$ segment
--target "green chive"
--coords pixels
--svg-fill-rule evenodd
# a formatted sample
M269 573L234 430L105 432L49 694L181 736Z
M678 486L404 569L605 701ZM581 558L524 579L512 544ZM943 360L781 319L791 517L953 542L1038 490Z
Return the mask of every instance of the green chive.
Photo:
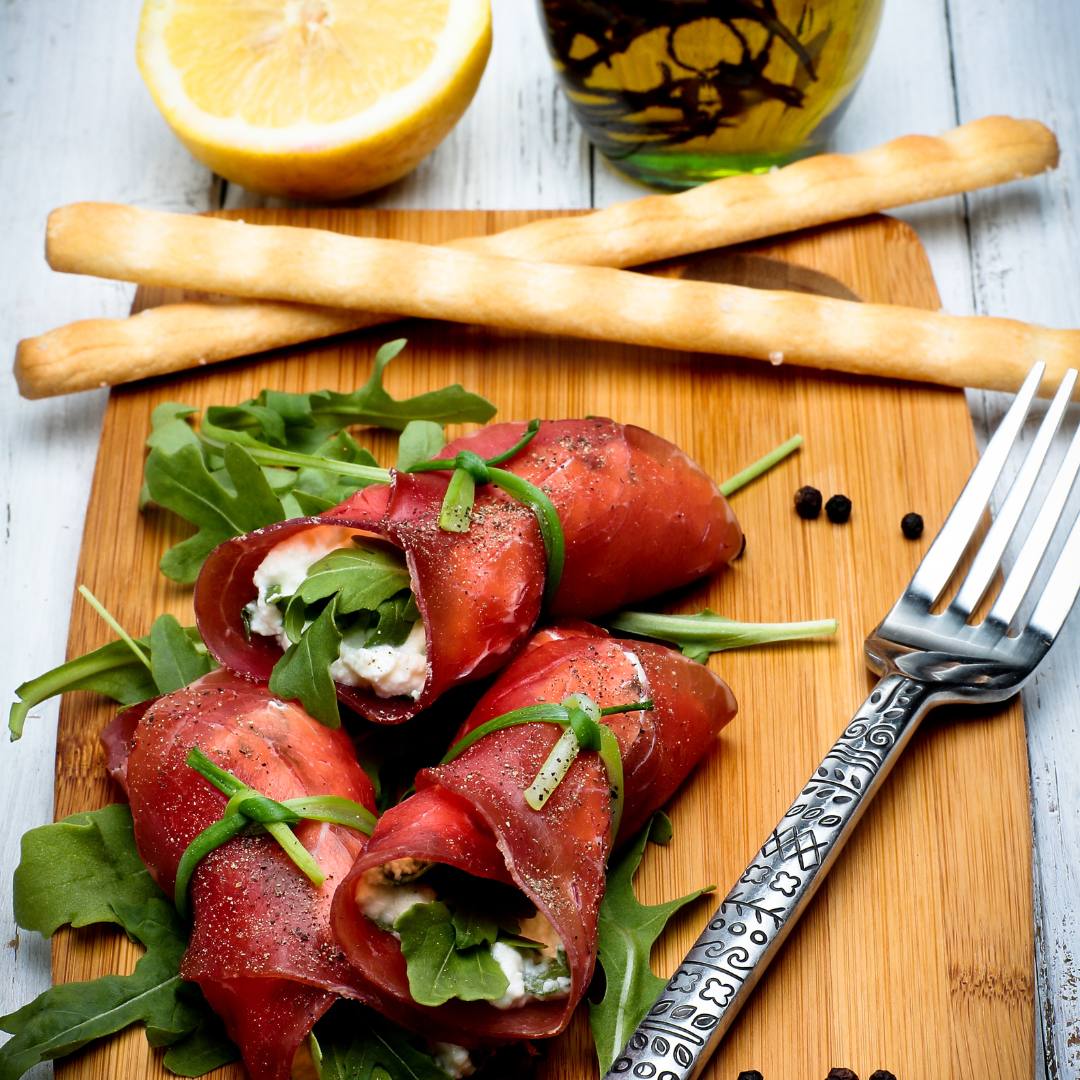
M720 491L725 497L730 496L755 479L771 469L788 456L797 450L803 443L803 438L800 434L796 434L769 453L731 477L720 485Z
M152 671L150 659L143 650L129 634L85 585L81 584L77 587L79 593L93 609L119 637L146 668Z

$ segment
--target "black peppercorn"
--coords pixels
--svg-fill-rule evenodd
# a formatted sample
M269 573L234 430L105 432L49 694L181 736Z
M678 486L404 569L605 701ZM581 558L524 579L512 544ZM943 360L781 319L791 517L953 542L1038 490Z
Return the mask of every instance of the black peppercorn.
M900 525L903 536L910 540L918 539L922 535L924 528L924 522L922 517L917 513L912 512L905 515L902 519Z
M743 1070L738 1075L737 1080L764 1080L763 1075L759 1070Z
M858 1076L852 1069L836 1067L830 1070L826 1080L859 1080Z
M835 494L825 503L825 511L829 521L835 524L844 524L849 520L852 507L851 501L847 496L840 494Z
M802 518L806 520L816 519L820 514L823 500L822 493L817 489L811 486L803 486L795 493L794 506L796 513Z
M874 1072L870 1075L869 1080L897 1080L896 1076L891 1071L880 1069ZM916 515L908 515L911 516L918 516Z

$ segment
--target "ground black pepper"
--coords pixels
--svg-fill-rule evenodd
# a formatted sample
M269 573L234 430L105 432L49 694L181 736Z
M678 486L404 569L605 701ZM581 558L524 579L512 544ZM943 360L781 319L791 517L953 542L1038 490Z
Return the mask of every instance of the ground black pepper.
M924 530L924 520L920 514L912 512L905 515L902 519L900 524L901 530L905 538L912 540L920 538Z
M891 1071L880 1069L874 1072L870 1075L869 1080L897 1080L896 1076Z
M825 505L826 517L834 524L844 524L849 520L853 503L848 497L842 494L834 494Z
M817 489L811 486L803 486L794 495L794 507L797 515L806 520L816 519L820 514L822 507L822 493Z

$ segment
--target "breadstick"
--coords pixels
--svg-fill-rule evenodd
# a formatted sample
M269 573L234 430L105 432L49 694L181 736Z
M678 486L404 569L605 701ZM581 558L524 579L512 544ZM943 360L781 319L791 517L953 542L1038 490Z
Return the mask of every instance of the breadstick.
M1039 173L1056 165L1059 153L1053 134L1037 121L992 116L963 125L940 137L908 136L854 155L824 155L805 159L768 174L730 177L675 195L649 196L582 216L545 219L495 235L454 240L449 246L521 259L619 267L634 266L988 186ZM231 304L226 307L206 301L156 308L126 320L86 320L20 342L14 370L23 396L35 398L139 379L388 321L392 316L371 313L311 311L299 305Z
M1015 389L1034 360L1045 360L1054 383L1067 367L1080 364L1080 331L1048 330L1008 319L949 316L918 309L651 276L610 268L531 262L394 240L351 237L327 231L284 226L263 226L107 204L77 204L54 211L48 225L47 257L54 269L188 289L199 287L228 294L481 324L515 330L615 341L651 347L721 354L859 373L999 389Z

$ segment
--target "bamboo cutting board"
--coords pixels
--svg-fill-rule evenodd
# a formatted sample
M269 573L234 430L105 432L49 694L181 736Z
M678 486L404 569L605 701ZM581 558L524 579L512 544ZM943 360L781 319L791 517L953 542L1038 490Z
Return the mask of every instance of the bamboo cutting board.
M741 711L713 754L672 803L675 837L668 849L650 849L637 882L641 897L654 902L711 882L726 892L869 690L861 640L894 600L964 482L976 455L964 397L954 390L829 376L788 368L440 324L409 324L409 349L390 367L386 385L398 397L459 381L495 401L501 418L607 415L644 426L676 442L720 480L798 431L807 438L803 451L732 500L748 535L747 553L730 570L678 600L679 609L711 608L740 620L784 620L836 616L841 624L836 640L730 652L711 659L737 694ZM850 1067L863 1078L883 1067L905 1080L1022 1080L1031 1076L1033 1053L1033 958L1027 768L1021 711L1016 704L995 714L938 713L926 724L706 1072L718 1080L755 1068L768 1080L822 1080L833 1066ZM285 390L352 389L367 377L376 346L401 332L396 326L113 392L106 415L78 575L132 632L143 633L161 610L190 622L190 594L156 572L157 559L184 531L168 515L136 512L144 443L153 406L168 399L204 406L249 398L266 386ZM910 228L890 218L875 218L665 266L660 272L803 289L936 308L940 304L924 251ZM510 227L537 215L515 212L288 211L244 212L247 220L301 224L430 242ZM96 739L112 710L88 695L73 695L62 708L57 761L57 817L115 800ZM120 935L85 930L58 936L54 951L54 978L63 981L130 969L137 951ZM164 1075L156 1057L136 1031L91 1050L59 1067L66 1080ZM548 1047L538 1070L544 1080L585 1080L596 1072L583 1014L566 1035ZM800 520L791 509L792 493L804 483L851 496L855 509L847 527ZM654 967L670 973L707 919L713 903L704 900L675 921L654 955ZM74 608L69 648L73 656L101 644L110 635L84 604ZM924 514L928 534L917 544L902 539L898 520L910 509ZM392 436L363 437L384 463L392 459ZM160 302L163 294L145 290L136 306Z

